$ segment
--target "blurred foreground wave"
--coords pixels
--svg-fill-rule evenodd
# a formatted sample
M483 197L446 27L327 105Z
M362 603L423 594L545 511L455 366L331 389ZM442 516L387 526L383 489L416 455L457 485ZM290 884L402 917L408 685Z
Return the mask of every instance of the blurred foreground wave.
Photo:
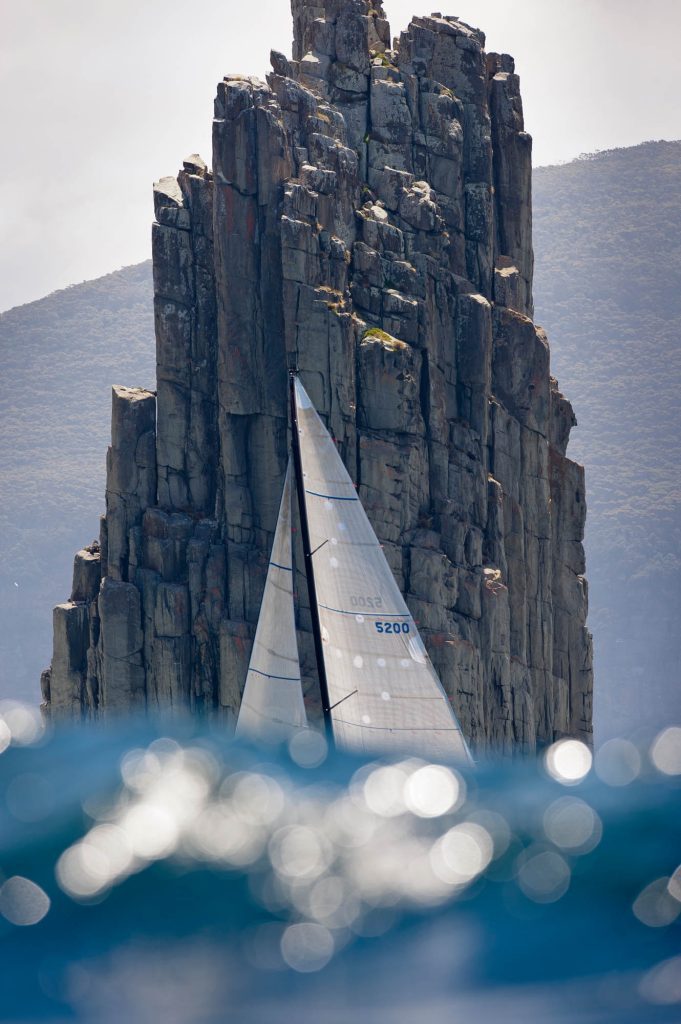
M433 1024L457 1022L670 1022L681 1021L681 728L667 727L643 750L624 740L611 740L595 756L578 741L562 740L537 758L486 764L467 771L414 759L362 762L328 753L322 736L307 730L284 748L258 751L193 722L130 722L46 733L36 710L11 702L0 704L0 969L3 1022L43 1021L286 1024L344 1024L355 1017L364 1024Z

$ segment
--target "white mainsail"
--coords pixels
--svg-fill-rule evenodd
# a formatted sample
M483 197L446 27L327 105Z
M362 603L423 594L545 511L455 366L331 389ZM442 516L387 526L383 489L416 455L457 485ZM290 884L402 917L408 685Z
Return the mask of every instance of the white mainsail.
M235 735L272 742L284 740L308 724L304 705L294 615L291 528L291 466L289 462L255 638Z
M334 737L340 749L364 753L406 751L432 759L471 760L464 737L380 545L334 443L299 380L295 380L295 396L304 489L318 607Z

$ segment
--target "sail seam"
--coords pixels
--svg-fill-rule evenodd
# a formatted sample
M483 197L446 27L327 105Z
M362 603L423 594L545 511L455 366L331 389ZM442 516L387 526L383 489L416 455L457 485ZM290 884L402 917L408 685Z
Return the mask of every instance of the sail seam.
M301 677L288 677L276 675L269 674L256 669L250 666L249 671L266 678L271 679L284 681L301 682Z
M312 491L310 490L306 490L306 494L319 497L328 500L355 502L359 501L358 496L350 496L350 497L330 495Z
M355 616L360 615L366 618L393 619L398 618L407 619L411 619L410 613L398 613L382 611L380 612L372 612L353 610L346 610L330 607L318 601L319 607L332 612L345 615L350 615Z
M461 730L455 727L446 727L442 726L434 727L426 727L408 726L404 727L382 726L384 725L375 726L362 722L361 724L336 717L335 724L368 731L393 732L426 733L437 733L451 732L463 734Z
M304 728L283 717L279 717L275 714L271 713L266 714L253 705L247 702L242 702L242 706L246 708L257 717L273 724L286 726L292 729L299 728Z

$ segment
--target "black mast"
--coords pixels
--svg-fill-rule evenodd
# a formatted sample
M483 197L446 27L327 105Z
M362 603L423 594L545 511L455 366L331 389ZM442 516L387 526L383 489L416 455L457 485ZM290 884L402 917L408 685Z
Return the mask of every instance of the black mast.
M306 505L295 389L297 369L289 369L289 380L292 436L293 459L296 481L306 575L316 658L320 687L326 737L331 747L334 742L333 729L321 631L321 626L317 601L313 562Z

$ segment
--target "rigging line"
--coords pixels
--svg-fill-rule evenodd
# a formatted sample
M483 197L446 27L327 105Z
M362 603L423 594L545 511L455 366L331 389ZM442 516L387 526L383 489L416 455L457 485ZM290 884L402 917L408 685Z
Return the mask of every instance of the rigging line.
M316 548L311 552L310 553L309 557L311 558L319 551L329 542L327 538Z
M358 693L358 689L355 690L330 707L328 711L332 711L351 697Z

